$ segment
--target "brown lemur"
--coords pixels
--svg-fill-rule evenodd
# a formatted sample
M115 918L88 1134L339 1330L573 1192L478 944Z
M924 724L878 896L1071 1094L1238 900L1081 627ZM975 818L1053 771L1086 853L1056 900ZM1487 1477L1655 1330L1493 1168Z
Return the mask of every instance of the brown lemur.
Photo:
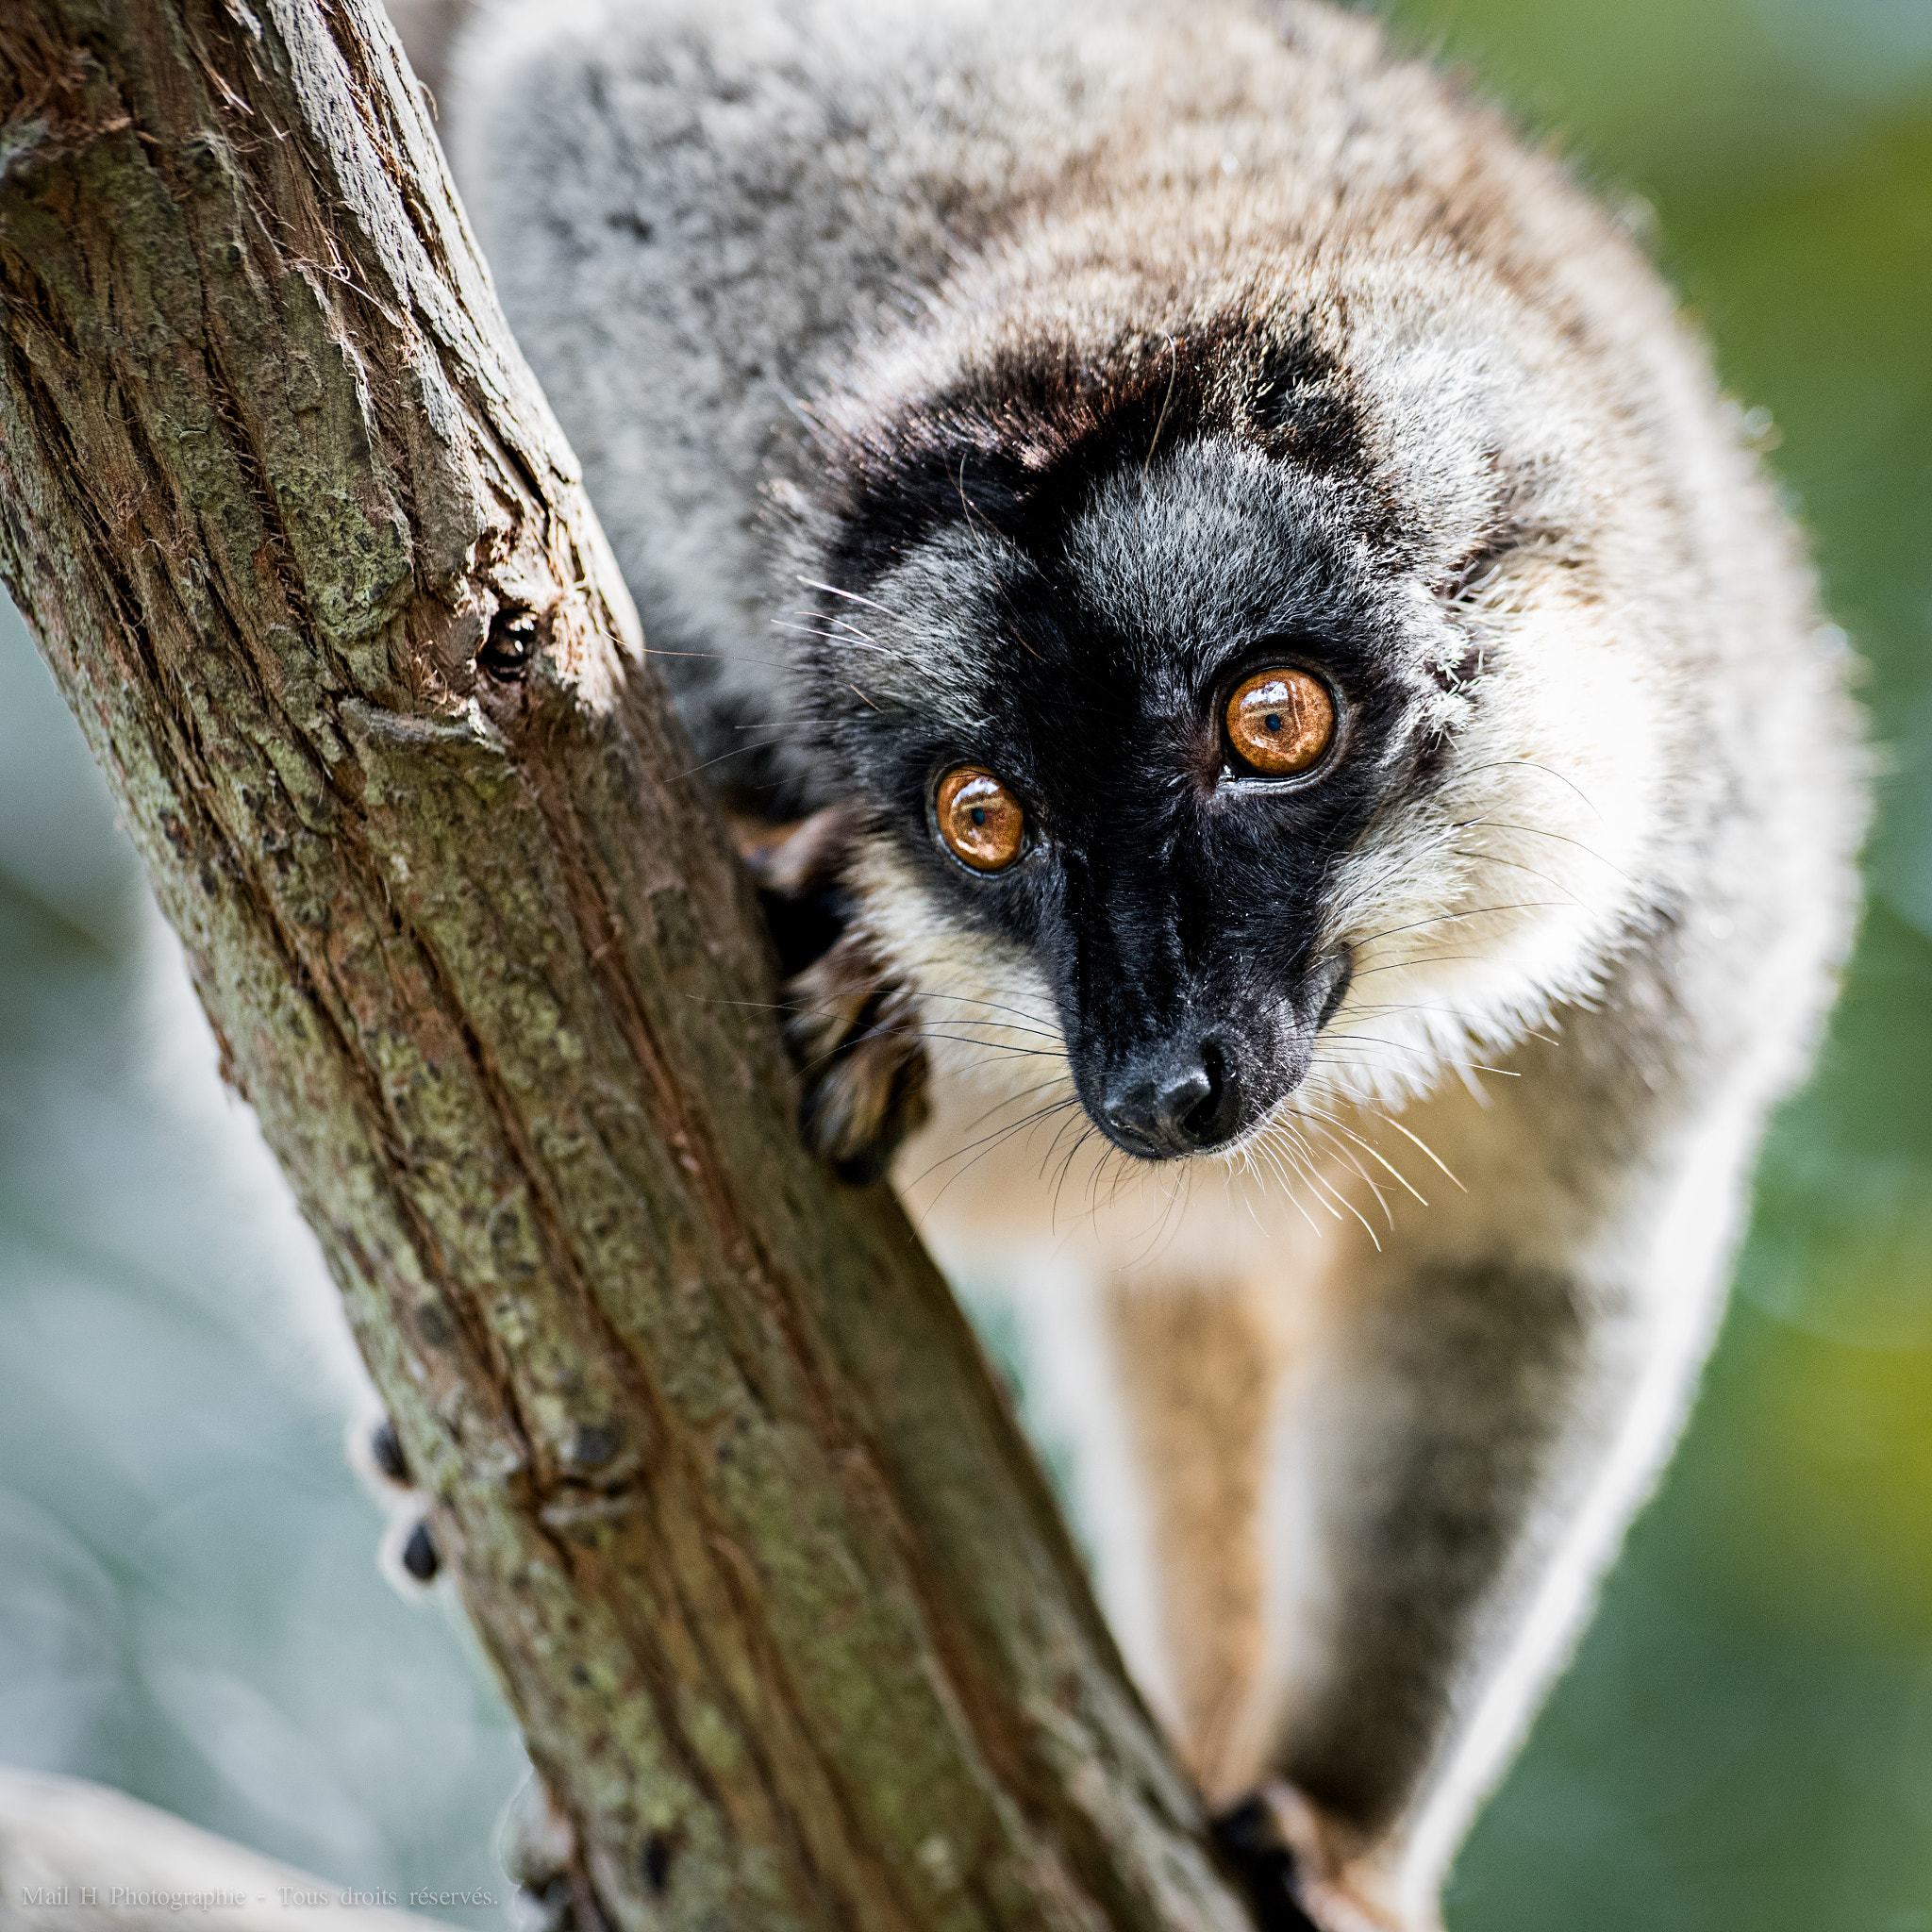
M1275 1898L1275 1924L1424 1928L1472 1812L1507 1760L1674 1437L1715 1322L1766 1109L1804 1070L1847 941L1862 806L1855 729L1799 545L1659 279L1563 168L1358 20L1304 1L503 0L464 29L441 92L445 137L508 314L574 443L700 758L741 815L805 828L763 853L786 942L808 1132L855 1176L890 1171L956 1277L1005 1283L1031 1338L1036 1394L1073 1443L1097 1581L1131 1668Z

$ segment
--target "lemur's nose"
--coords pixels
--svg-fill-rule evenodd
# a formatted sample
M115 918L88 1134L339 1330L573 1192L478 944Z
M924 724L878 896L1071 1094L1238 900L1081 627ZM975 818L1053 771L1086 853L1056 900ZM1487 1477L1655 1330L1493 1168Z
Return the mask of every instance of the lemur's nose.
M1102 1104L1108 1122L1136 1151L1157 1158L1191 1154L1216 1145L1232 1136L1240 1115L1239 1094L1217 1044L1208 1040L1194 1052L1171 1055L1153 1064L1143 1061L1128 1066L1108 1085Z

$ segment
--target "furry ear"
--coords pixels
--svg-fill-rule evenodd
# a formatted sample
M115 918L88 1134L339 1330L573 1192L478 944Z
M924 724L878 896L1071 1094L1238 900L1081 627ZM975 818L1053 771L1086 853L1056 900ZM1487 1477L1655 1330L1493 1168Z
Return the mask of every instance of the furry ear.
M784 972L785 1039L802 1076L801 1130L811 1148L853 1186L882 1180L898 1145L927 1118L927 1068L915 997L893 974L854 919L842 874L853 846L849 816L834 806L789 827L734 822L734 834L754 878Z

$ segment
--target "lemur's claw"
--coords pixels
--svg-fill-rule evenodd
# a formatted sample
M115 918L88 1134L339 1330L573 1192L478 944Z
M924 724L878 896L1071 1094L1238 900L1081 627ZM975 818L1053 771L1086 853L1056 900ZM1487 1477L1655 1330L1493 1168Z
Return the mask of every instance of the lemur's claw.
M1224 1858L1242 1880L1253 1905L1259 1932L1321 1932L1298 1901L1295 1855L1281 1834L1274 1810L1258 1794L1215 1818L1212 1827L1214 1840Z
M418 1583L425 1586L434 1580L441 1566L441 1558L426 1518L417 1522L404 1541L400 1553L400 1561L405 1572Z
M385 1412L359 1407L347 1421L344 1439L346 1458L368 1491L386 1508L396 1507L399 1498L413 1493L416 1486L395 1424Z
M399 1489L408 1490L414 1486L393 1421L385 1414L371 1430L368 1439L370 1459L375 1471L384 1481Z
M853 919L841 872L850 850L849 826L834 808L779 833L741 826L740 844L757 884L784 971L785 1039L802 1079L800 1127L807 1143L850 1185L870 1186L885 1176L899 1144L925 1120L927 1070L915 999L894 977Z

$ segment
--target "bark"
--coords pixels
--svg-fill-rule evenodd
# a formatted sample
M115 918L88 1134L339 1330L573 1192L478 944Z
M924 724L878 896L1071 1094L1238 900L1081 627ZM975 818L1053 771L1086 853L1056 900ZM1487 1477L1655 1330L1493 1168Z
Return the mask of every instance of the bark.
M953 1302L885 1191L841 1191L801 1151L756 910L657 680L568 450L506 329L394 38L369 0L8 0L0 18L1 568L111 780L221 1041L226 1077L253 1102L340 1284L357 1338L434 1507L434 1530L541 1770L576 1826L578 1905L622 1927L1223 1927L1248 1923L1203 1846L1197 1800L1129 1688L1038 1473Z

